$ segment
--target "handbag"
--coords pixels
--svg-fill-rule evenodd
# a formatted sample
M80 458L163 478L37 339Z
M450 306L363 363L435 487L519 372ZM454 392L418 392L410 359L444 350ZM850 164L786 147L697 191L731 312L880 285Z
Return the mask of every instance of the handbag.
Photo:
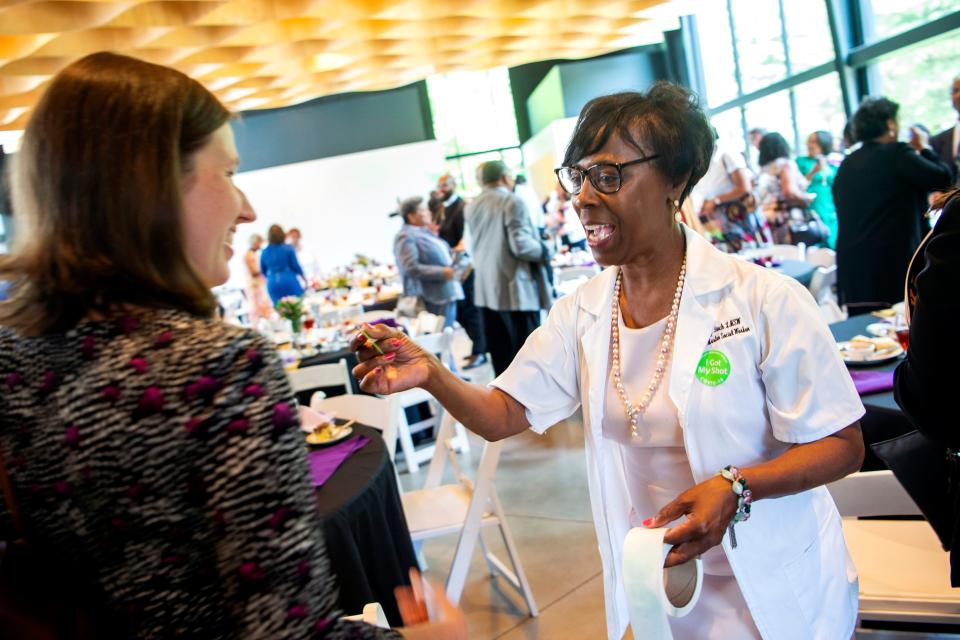
M917 505L937 535L944 549L950 550L954 532L955 508L960 465L955 455L950 455L946 449L928 438L918 431L914 431L883 441L869 444L873 451L891 470L894 475Z
M806 202L795 202L780 198L777 202L774 220L774 241L778 244L791 244L796 245L802 243L809 247L825 243L829 237L829 229L816 212L809 208Z
M58 564L51 550L42 550L27 542L2 453L0 453L0 481L6 507L13 523L16 539L6 541L0 553L0 638L27 638L41 640L84 640L120 637L117 630L109 630L102 617L98 622L100 607L94 604L98 590L76 581L73 572Z

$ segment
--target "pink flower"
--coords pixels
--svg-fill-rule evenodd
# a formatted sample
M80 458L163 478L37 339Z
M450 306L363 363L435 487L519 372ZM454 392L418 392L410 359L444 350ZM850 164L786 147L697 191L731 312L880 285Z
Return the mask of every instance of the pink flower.
M102 397L108 401L112 402L116 402L119 398L121 393L121 388L117 385L107 385L101 389L100 393Z
M131 358L127 364L135 370L139 374L143 374L147 372L148 368L148 364L146 360L142 358Z
M220 380L211 376L203 376L186 387L185 392L188 398L192 399L196 397L200 397L207 401L211 400L212 398L220 388L221 384Z
M282 506L273 514L269 520L269 527L274 530L279 530L288 519L293 515L294 511L290 507Z
M243 433L250 429L250 421L244 418L239 418L230 421L226 429L228 433Z
M265 574L261 567L256 562L246 562L241 565L238 570L239 576L242 581L249 583L259 582L265 579Z
M261 397L264 392L262 384L253 383L244 388L243 395L248 396L256 399Z
M126 490L126 496L132 500L138 500L143 494L146 488L144 484L140 483L136 483L129 486Z
M163 348L167 346L172 343L174 336L173 331L164 331L157 336L154 343L155 347L159 348Z
M80 437L79 429L76 425L72 425L67 427L64 438L65 443L70 447L75 448L79 445Z
M275 431L279 431L284 430L296 424L296 419L293 409L286 403L281 402L274 405L272 419L273 426Z
M53 391L56 387L58 380L57 373L51 370L46 372L43 374L41 383L39 388L41 393L47 394Z
M15 386L16 386L22 382L22 376L18 373L14 372L6 375L5 378L5 383L10 390L13 390Z
M308 607L304 604L297 603L288 608L287 613L287 618L299 619L303 619L307 617L308 613Z
M118 321L118 325L120 329L125 335L129 335L138 328L140 323L138 319L132 316L125 316Z
M164 403L164 398L162 390L158 387L154 386L150 386L145 389L138 403L136 414L140 417L145 417L159 412L163 409Z
M96 339L92 336L84 336L81 347L81 351L84 358L89 360L93 358L95 354L96 344Z
M246 352L245 357L248 362L255 371L262 367L263 363L262 355L255 349L250 349Z

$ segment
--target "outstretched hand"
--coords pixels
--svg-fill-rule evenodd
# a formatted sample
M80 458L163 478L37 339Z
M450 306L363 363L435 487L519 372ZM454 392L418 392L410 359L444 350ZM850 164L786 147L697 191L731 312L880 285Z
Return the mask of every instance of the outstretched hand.
M385 395L425 385L438 361L435 356L425 351L405 334L382 324L372 325L364 324L350 343L351 350L356 352L359 362L351 371L364 392Z
M668 530L664 536L664 542L673 545L663 566L669 567L681 564L700 555L709 549L719 544L737 509L737 497L731 489L730 482L719 476L715 476L690 488L665 506L652 518L642 523L649 528L662 527L686 515L686 521Z

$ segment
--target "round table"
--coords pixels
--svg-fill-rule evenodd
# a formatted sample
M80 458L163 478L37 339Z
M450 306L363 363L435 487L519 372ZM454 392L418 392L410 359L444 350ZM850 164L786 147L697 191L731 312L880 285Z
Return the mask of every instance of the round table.
M913 431L914 427L897 404L892 390L861 395L866 412L860 423L866 445L886 440ZM866 329L867 325L878 322L879 318L868 314L856 316L828 325L836 341L847 341L857 335L869 335ZM868 445L863 470L874 470L888 468L872 452ZM883 371L893 371L903 359L899 358L893 361L871 366L857 366L858 370Z
M806 262L798 260L788 260L782 260L778 266L772 268L796 280L805 287L809 287L813 275L816 270L816 266Z
M360 613L366 603L379 602L392 626L401 626L402 622L394 597L394 587L409 584L409 569L418 565L405 518L392 464L379 431L363 425L354 425L355 432L370 438L369 442L344 461L324 485L315 489L316 503L321 520L331 567L337 579L340 607L347 616Z

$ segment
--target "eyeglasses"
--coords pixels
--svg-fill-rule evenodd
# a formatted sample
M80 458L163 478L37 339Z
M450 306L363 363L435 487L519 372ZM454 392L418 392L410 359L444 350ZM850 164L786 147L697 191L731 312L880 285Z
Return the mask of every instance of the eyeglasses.
M660 154L656 154L622 163L598 163L586 169L582 169L576 166L561 167L554 170L561 186L569 195L577 195L581 192L585 175L589 180L592 186L599 192L606 194L613 194L620 190L623 182L622 169L628 166L643 163L658 158Z

